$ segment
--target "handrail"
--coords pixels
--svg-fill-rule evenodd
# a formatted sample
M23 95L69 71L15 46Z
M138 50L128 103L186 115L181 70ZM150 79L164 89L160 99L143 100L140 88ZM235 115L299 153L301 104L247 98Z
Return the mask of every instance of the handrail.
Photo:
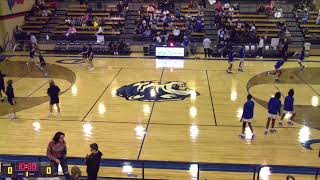
M269 167L274 169L272 173L291 174L296 174L315 175L316 171L316 178L319 173L319 167L301 166L270 165L250 164L241 164L219 163L193 162L173 161L164 161L142 160L118 159L101 159L101 166L110 167L122 167L126 164L128 164L134 168L142 168L142 177L144 178L145 169L159 169L182 170L189 170L192 165L198 165L197 174L197 178L200 178L200 171L210 171L233 172L249 172L254 173L254 178L260 179L260 170L264 167ZM21 161L36 162L49 162L49 159L45 156L19 155L12 155L0 154L0 162L17 162ZM71 165L85 165L83 159L79 157L68 157L68 163ZM255 175L257 171L257 176Z

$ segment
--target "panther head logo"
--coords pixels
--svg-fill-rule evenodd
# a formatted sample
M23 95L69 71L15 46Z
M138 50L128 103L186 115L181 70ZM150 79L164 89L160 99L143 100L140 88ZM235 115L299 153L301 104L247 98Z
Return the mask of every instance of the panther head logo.
M193 90L188 88L184 82L175 81L171 81L163 83L159 81L141 81L128 85L124 86L118 89L116 93L118 96L123 97L128 100L145 101L176 101L183 100L188 97L192 96L196 96L200 95L199 93Z

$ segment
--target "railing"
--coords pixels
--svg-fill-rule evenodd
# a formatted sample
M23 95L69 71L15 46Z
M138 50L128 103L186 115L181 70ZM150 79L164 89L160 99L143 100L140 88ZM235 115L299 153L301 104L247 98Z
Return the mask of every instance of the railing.
M259 180L260 176L260 172L262 168L269 168L272 173L285 174L295 174L308 175L315 176L315 180L317 180L320 171L320 167L298 166L272 165L248 164L240 164L218 163L189 162L167 161L136 160L116 159L102 159L100 163L102 167L124 167L125 165L129 165L133 168L141 169L141 179L145 179L145 172L147 169L176 170L186 170L190 171L192 169L189 167L194 167L193 170L196 170L194 179L200 179L201 172L208 171L215 172L213 171L224 172L235 172L252 173L252 180ZM18 155L0 155L0 162L22 162L20 161L29 162L49 162L49 159L45 156ZM85 166L83 158L75 157L68 157L68 164L74 165Z

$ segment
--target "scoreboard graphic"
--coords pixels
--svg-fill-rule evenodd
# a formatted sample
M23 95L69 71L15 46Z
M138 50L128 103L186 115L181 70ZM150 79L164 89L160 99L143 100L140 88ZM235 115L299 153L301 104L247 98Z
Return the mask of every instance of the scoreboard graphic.
M13 163L1 163L1 175L7 177L17 176L28 177L51 177L55 176L56 172L55 174L54 169L49 162L39 162L41 163L35 162L15 162Z

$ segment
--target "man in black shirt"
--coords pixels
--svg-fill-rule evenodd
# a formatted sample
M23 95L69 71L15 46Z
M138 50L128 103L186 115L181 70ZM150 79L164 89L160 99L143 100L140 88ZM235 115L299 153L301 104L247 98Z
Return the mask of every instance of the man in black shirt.
M3 102L4 100L2 93L3 91L5 94L5 90L4 77L7 75L3 74L2 73L0 69L0 101Z
M49 113L49 117L53 116L52 115L53 107L53 105L56 105L57 110L58 114L58 118L60 115L59 98L60 88L57 86L55 84L53 80L52 79L49 83L50 87L48 88L47 93L50 98Z
M7 99L9 104L10 104L12 108L12 113L8 116L12 119L16 119L16 113L15 106L16 102L15 99L13 85L12 87L13 82L12 80L8 80L7 83L6 94L8 99Z
M97 178L100 166L100 162L101 160L102 154L98 149L98 145L95 143L94 143L90 145L90 148L91 154L86 156L85 161L87 168L88 180L97 180Z

